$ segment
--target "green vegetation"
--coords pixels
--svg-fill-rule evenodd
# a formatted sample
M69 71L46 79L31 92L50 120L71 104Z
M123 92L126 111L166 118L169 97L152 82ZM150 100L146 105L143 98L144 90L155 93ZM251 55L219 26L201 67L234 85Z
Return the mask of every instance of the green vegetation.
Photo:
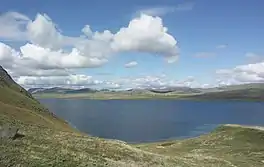
M263 128L234 126L222 126L211 133L197 138L156 143L151 143L135 145L129 145L123 141L101 139L84 134L70 127L65 121L61 120L52 114L28 93L13 81L11 77L2 69L0 69L0 126L5 124L11 127L18 127L20 136L13 140L9 139L0 139L0 166L23 166L27 167L40 166L66 166L70 167L75 166L122 166L126 167L133 166L149 166L153 167L158 166L174 167L178 166L185 167L195 166L202 167L212 167L216 166L223 167L233 167L264 166L264 133Z
M236 85L224 86L220 88L224 90L230 90L228 91L232 90L236 90L249 89L264 89L264 83L249 83L251 84L246 84Z
M194 94L179 94L165 93L167 94L159 93L137 93L119 92L97 92L93 93L81 93L71 94L51 93L46 93L32 94L37 98L69 98L88 99L98 99L102 100L113 99L153 99L158 98L156 99L164 98L183 99L192 95L196 95Z
M20 127L26 124L36 123L37 125L48 126L55 128L64 129L71 129L66 122L58 118L52 114L45 108L36 100L24 89L14 82L10 76L4 70L0 68L0 120L0 124L11 124Z
M87 89L72 90L61 88L53 88L40 90L32 95L37 98L73 98L96 99L104 100L111 99L168 99L166 98L172 99L176 99L181 100L181 99L204 100L234 100L257 101L264 101L264 84L260 83L255 83L253 84L235 85L216 88L204 89L179 88L175 88L170 90L163 91L165 90L153 91L155 90L140 90L118 91L98 91L87 88Z
M183 140L162 142L158 143L142 144L136 146L141 149L147 151L178 158L186 162L186 166L195 166L204 167L208 166L239 167L259 167L264 166L264 130L263 128L228 125L224 125L226 126L221 126L212 132L212 133L195 138Z
M57 118L46 109L27 92L13 81L11 77L1 68L0 83L0 125L6 125L19 128L20 137L14 140L0 139L0 166L18 166L18 165L27 167L34 166L111 166L128 166L129 163L132 166L172 166L176 163L173 158L161 155L150 153L140 150L128 145L123 142L111 140L106 140L88 136L72 128L64 121Z
M191 98L203 100L207 99L214 100L212 99L216 99L239 100L256 101L263 101L264 99L264 89L258 88L249 88L245 89L238 89L225 91L219 92L210 92L208 93L191 96L190 96Z
M234 100L255 101L263 101L264 99L264 89L255 89L251 89L233 90L229 91L213 92L194 94L185 94L163 93L141 93L143 94L134 93L132 94L124 92L107 92L85 93L68 94L54 93L49 93L33 94L34 97L39 98L56 98L83 99L96 99L100 100L117 99L169 99L186 100L190 99L195 100Z

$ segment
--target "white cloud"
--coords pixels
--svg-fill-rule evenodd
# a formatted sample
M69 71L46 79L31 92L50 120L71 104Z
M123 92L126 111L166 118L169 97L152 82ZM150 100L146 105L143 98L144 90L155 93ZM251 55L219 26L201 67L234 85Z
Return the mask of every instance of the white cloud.
M219 82L230 84L238 84L249 83L260 82L264 82L264 62L262 62L258 63L251 64L236 66L235 68L231 69L225 69L217 70L216 73L217 73Z
M44 86L42 85L49 86L89 86L93 85L98 84L98 81L94 80L93 80L91 76L81 75L70 75L68 76L38 76L40 77L32 76L22 76L18 78L17 77L17 82L22 85L31 86L29 85L40 86Z
M126 68L131 68L137 66L139 64L135 61L132 61L126 64L125 65Z
M78 37L71 37L62 35L54 22L45 14L37 14L35 20L31 21L25 16L17 13L13 13L11 14L6 14L12 16L12 18L17 18L27 20L27 39L30 43L20 47L20 51L15 51L9 46L9 50L20 56L10 56L13 58L11 64L27 66L42 69L52 69L75 68L85 68L96 67L106 63L112 54L123 52L144 52L153 54L163 56L170 62L176 61L178 57L178 52L177 41L167 32L167 28L163 26L162 19L159 17L154 17L146 15L143 15L130 21L128 27L121 28L115 35L107 29L102 32L92 31L89 25L84 26L82 30L86 36ZM64 50L64 46L71 46L70 49ZM7 61L7 60L2 57L1 61Z
M1 15L0 16L0 39L5 40L24 40L27 38L26 27L26 26L30 20L28 17L22 14L15 12L8 12Z
M61 30L59 30L57 25L45 14L37 14L34 20L30 20L26 15L14 12L10 12L0 16L0 39L11 40L20 40L29 42L16 49L14 49L6 44L0 42L0 62L22 85L42 84L47 85L51 84L55 85L68 84L76 85L77 84L104 84L110 87L120 87L120 83L112 81L100 81L91 79L83 76L74 80L80 75L73 75L73 70L79 68L91 68L100 66L108 62L112 55L124 52L143 52L161 56L171 63L176 61L179 55L179 51L176 39L168 33L168 29L163 24L161 17L155 17L143 14L138 17L131 20L127 27L121 28L118 32L114 33L106 29L101 32L95 31L93 32L90 25L85 25L82 31L83 35L72 37L63 35ZM130 66L136 66L137 62L130 62ZM153 82L148 77L146 83ZM163 81L160 80L158 84L163 84ZM79 82L73 82L77 80Z
M1 65L5 67L6 68L11 68L11 67L13 64L15 58L19 58L19 53L17 53L14 49L13 50L10 46L6 45L5 44L0 42L0 59Z
M103 83L103 87L109 89L117 89L121 88L121 85L117 83L109 81L104 81Z
M179 50L177 44L177 42L174 37L167 33L168 29L163 26L162 19L159 17L154 17L143 14L138 18L133 19L129 24L128 27L121 28L119 32L114 35L112 46L113 50L117 52L130 51L145 52L163 56L167 59L169 63L175 62L177 59L179 54Z
M93 33L90 27L90 25L85 25L82 30L82 31L87 37L91 37Z
M161 88L184 87L190 87L194 88L205 87L210 87L210 84L201 84L196 81L193 77L188 77L183 80L175 80L163 75L152 76L150 75L138 76L118 78L114 79L103 80L99 80L92 76L85 75L81 74L73 74L65 72L60 75L56 75L51 76L47 75L42 75L42 74L38 76L34 74L35 75L29 76L16 76L14 77L17 82L26 88L37 87L58 87L79 88L83 88L87 87L96 88L122 89L131 88L157 88L161 89ZM53 71L58 74L58 72L63 72L61 71ZM14 75L11 73L12 77Z
M48 48L44 48L31 44L27 44L21 47L20 48L20 52L16 51L10 47L0 42L0 61L4 63L5 68L10 68L11 63L13 67L16 66L32 67L34 69L45 69L43 70L52 69L77 68L86 67L94 67L99 66L108 61L104 58L90 57L86 57L79 51L74 47L71 52L68 53L61 50L57 51L53 51ZM7 65L9 66L5 65L5 61Z
M126 88L161 88L180 87L201 87L202 85L197 82L193 77L187 77L187 78L183 80L179 80L171 79L170 78L163 75L154 76L148 75L144 75L146 76L131 77L127 77L116 79L113 82L117 83L123 87Z
M41 46L41 47L53 49L54 48L58 49L61 48L63 39L63 37L56 27L54 23L52 21L46 14L43 15L39 14L38 13L34 21L30 22L27 27L28 31L28 35L31 43L32 42L34 44Z
M32 68L25 68L17 67L15 68L14 68L9 72L12 77L27 76L45 76L43 77L48 76L67 76L71 74L73 74L67 70L62 69L58 69L42 70L32 70Z
M16 82L26 88L39 87L47 88L48 87L58 87L77 88L84 88L88 87L93 88L103 88L114 89L118 89L122 86L112 81L104 81L95 79L91 76L84 75L82 74L77 74L79 75L58 76L25 76L15 77Z
M29 22L27 26L27 32L29 41L34 44L45 48L56 49L58 50L64 46L71 46L75 43L79 41L79 39L75 37L71 37L62 35L60 30L59 30L57 25L51 20L47 14L37 14L35 18L35 20Z

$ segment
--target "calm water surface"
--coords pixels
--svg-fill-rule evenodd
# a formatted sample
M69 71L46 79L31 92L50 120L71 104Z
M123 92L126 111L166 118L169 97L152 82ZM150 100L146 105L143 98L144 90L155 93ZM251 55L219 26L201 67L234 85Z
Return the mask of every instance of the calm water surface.
M181 138L194 137L211 131L220 124L235 124L258 125L264 126L264 102L216 101L202 101L204 102L192 101L162 100L98 100L76 99L40 99L41 103L47 107L58 116L68 121L73 126L82 131L94 136L106 138L123 140L129 142L145 142L165 140L177 138Z

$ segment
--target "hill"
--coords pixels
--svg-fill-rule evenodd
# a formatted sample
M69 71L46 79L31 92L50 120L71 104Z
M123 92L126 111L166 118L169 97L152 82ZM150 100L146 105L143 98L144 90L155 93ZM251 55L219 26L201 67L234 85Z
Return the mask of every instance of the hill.
M98 91L93 89L87 88L81 88L83 89L79 89L73 90L65 91L66 94L70 94L85 93L94 93Z
M232 90L236 90L249 89L264 89L264 83L251 83L247 84L233 85L226 86L223 86L218 89L228 91Z
M27 91L34 94L39 93L64 93L68 91L72 91L73 89L64 88L58 87L54 87L50 88L31 88Z
M32 94L39 92L44 90L44 88L31 88L27 90L29 91L28 92Z
M209 134L203 135L197 138L194 138L183 140L170 141L137 145L137 148L143 149L143 150L169 156L175 156L179 159L181 159L186 163L182 166L213 167L217 166L222 167L260 167L264 166L264 127L255 127L236 125L225 125L219 127Z
M61 120L51 113L36 100L32 96L32 95L19 85L15 83L9 74L0 66L0 115L1 113L0 120L0 125L9 123L21 127L27 124L32 124L40 126L52 127L57 128L61 128L69 130L71 129L65 121Z
M59 87L54 87L50 88L31 88L27 91L33 94L70 94L87 93L94 93L98 91L93 89L88 88L76 89L65 88Z
M263 101L264 99L264 89L260 88L248 88L244 89L244 88L242 89L227 90L216 92L210 92L196 95L190 96L191 98L200 99L207 99L211 100L215 99L230 100L256 100Z
M13 81L13 80L1 66L0 71L0 130L3 125L19 128L19 137L13 140L4 138L0 138L0 166L23 166L27 167L36 166L66 166L70 167L75 166L165 166L173 166L176 161L172 158L143 151L128 145L125 143L120 141L100 139L95 137L91 137L76 130L70 127L65 121L61 120L51 113L36 100L24 89Z
M211 133L192 139L169 141L158 143L152 143L136 145L129 145L125 142L114 140L107 140L89 136L71 128L65 121L61 120L52 114L36 100L24 89L14 82L4 69L0 68L0 126L6 125L19 128L19 136L13 139L0 138L0 166L20 166L24 167L43 166L65 166L69 167L76 166L80 166L141 167L150 166L157 167L159 166L172 167L180 166L185 167L197 166L210 167L215 166L232 167L236 166L243 167L253 166L260 167L264 165L264 133L263 128L250 127L244 126L221 126Z
M157 89L150 89L149 91L156 93L167 93L182 94L188 94L197 93L201 93L201 91L197 89L195 89L188 87L169 87L171 88Z

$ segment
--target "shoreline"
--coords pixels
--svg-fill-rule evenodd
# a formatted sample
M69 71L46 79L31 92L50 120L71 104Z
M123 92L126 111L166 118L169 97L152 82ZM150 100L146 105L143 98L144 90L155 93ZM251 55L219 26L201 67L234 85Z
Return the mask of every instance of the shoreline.
M62 99L73 100L77 99L96 100L179 100L184 101L188 100L204 102L205 101L232 101L251 102L264 102L264 99L259 99L247 98L249 99L243 98L214 98L208 99L210 98L189 97L165 96L152 96L150 97L142 96L120 97L97 97L79 96L54 96L44 95L46 96L38 95L34 95L33 93L33 97L37 99Z

